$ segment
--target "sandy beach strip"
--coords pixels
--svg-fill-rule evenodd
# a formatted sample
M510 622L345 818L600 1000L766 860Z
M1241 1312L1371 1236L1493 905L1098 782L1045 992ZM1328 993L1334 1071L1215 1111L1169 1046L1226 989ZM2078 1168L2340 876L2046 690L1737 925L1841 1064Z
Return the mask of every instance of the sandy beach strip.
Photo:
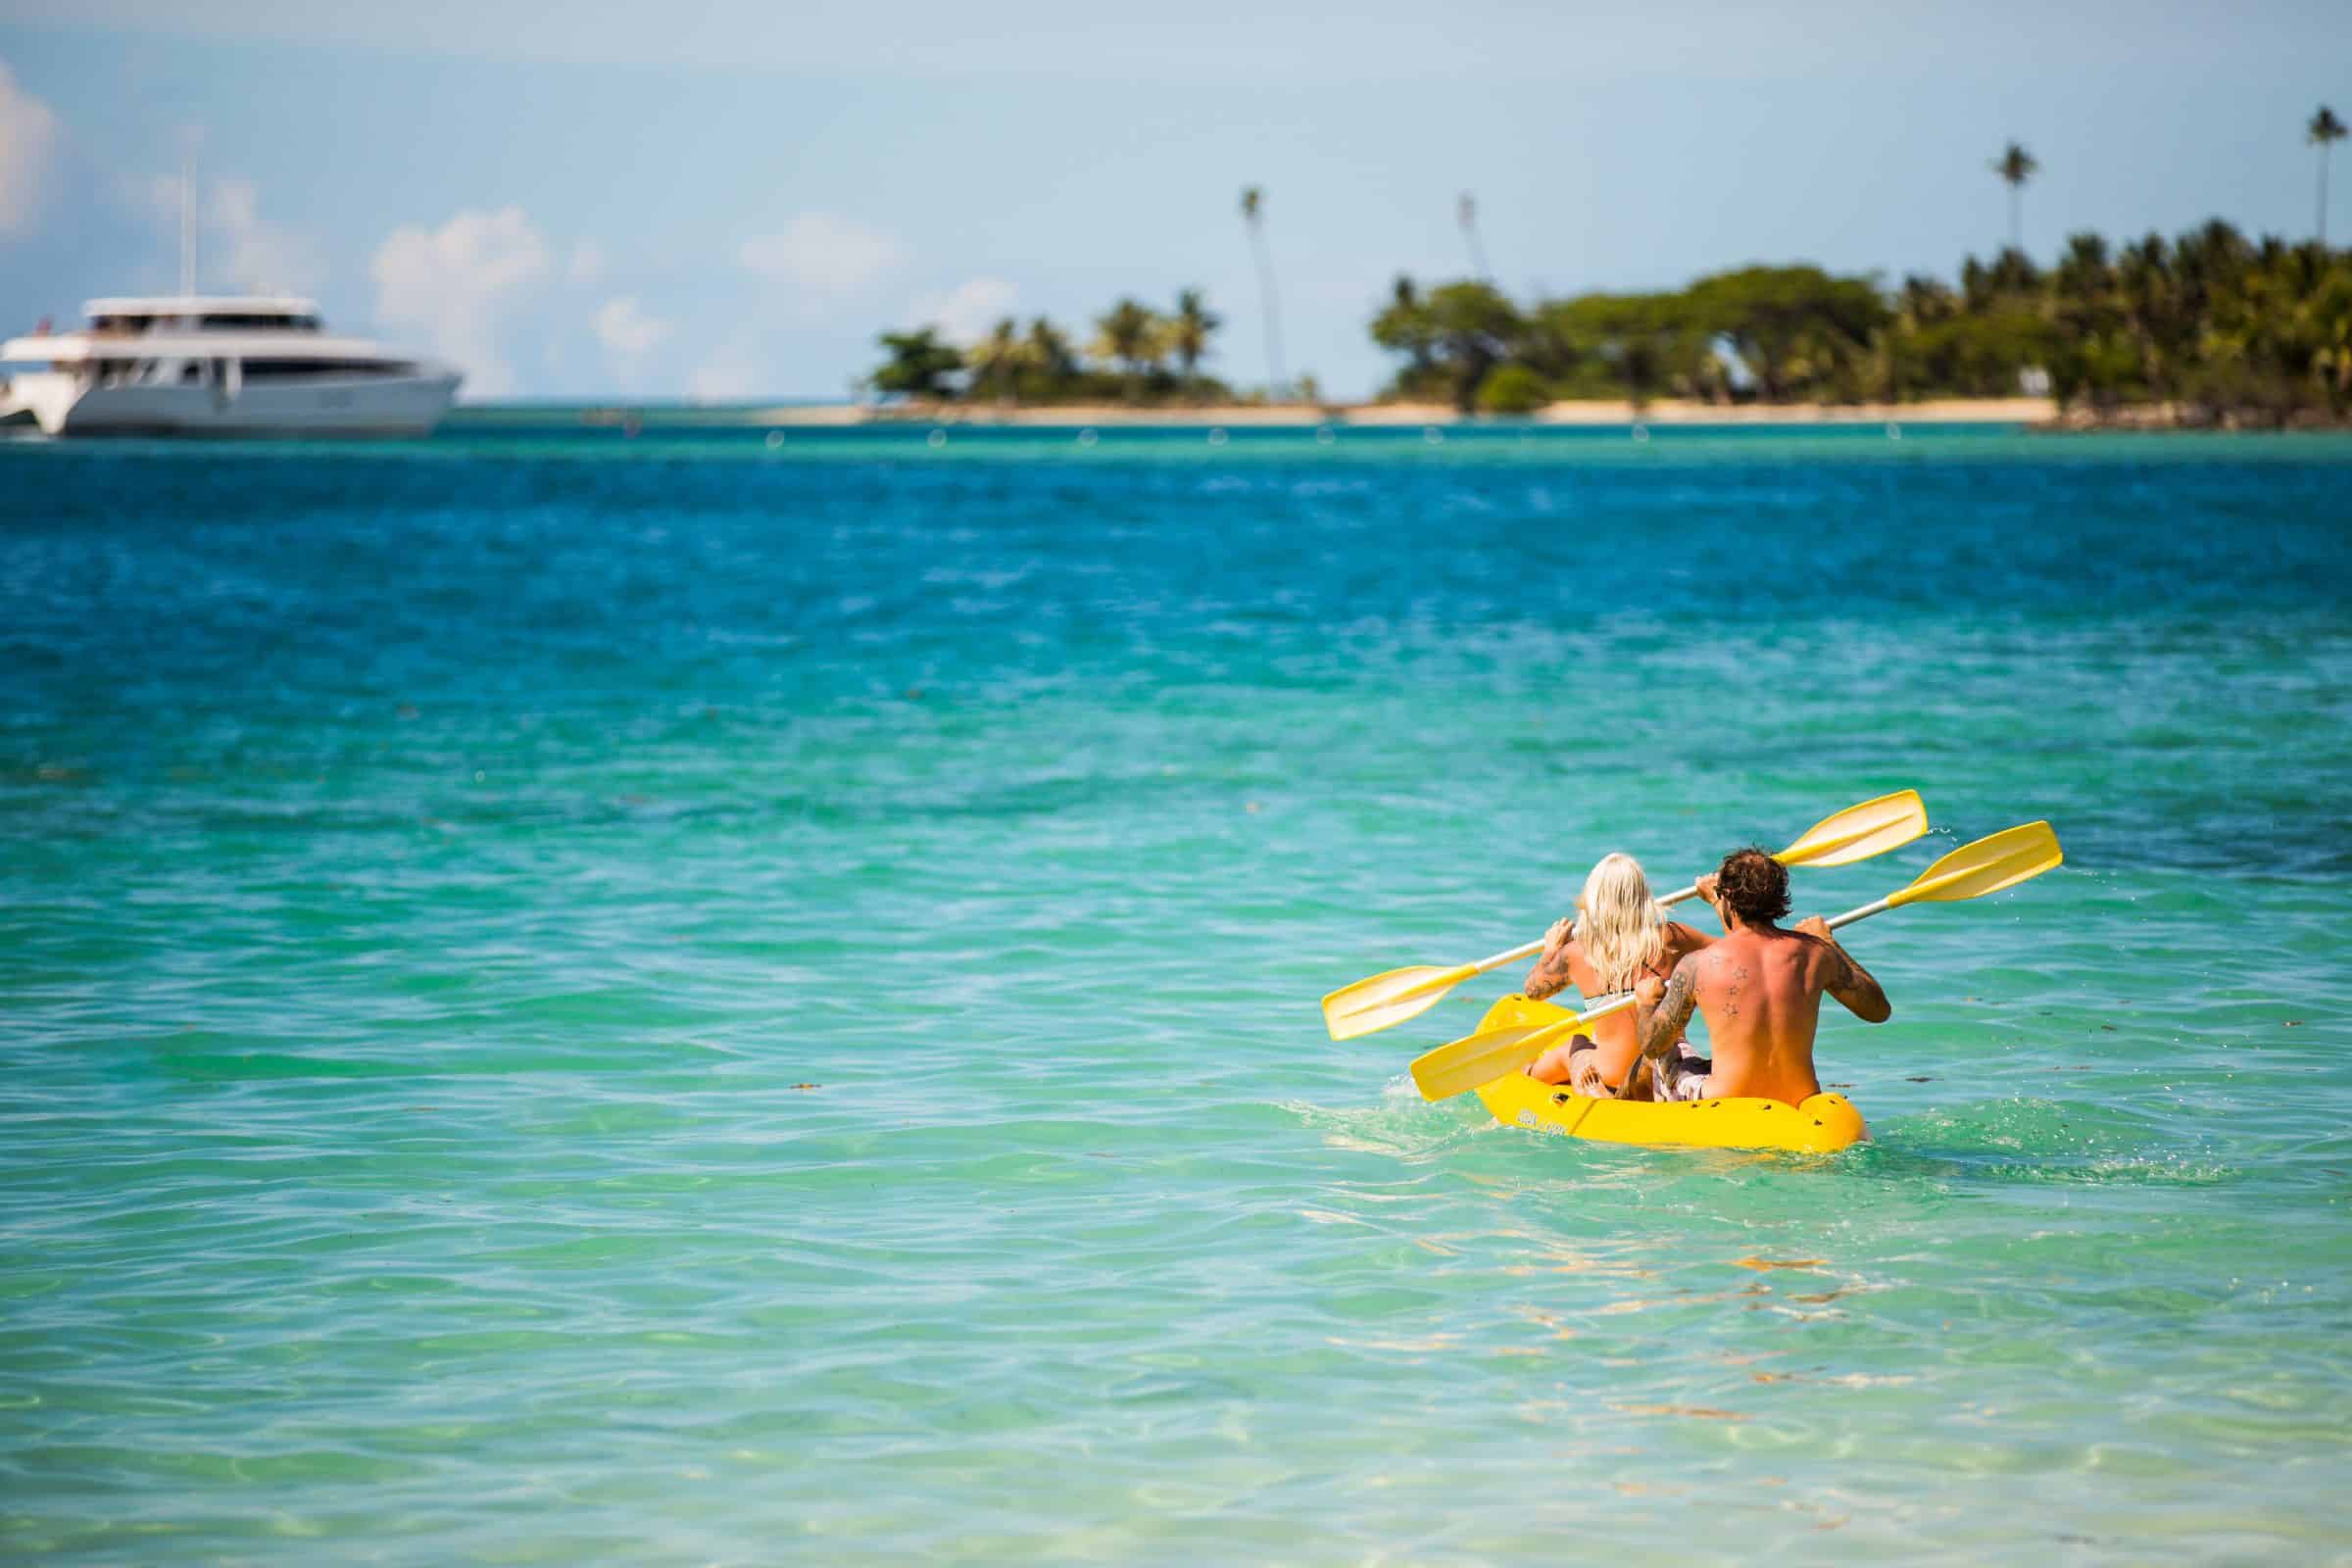
M950 404L787 406L727 411L745 423L780 426L842 426L918 423L937 425L1079 427L1096 426L1443 426L1501 422L1436 404L1383 403L1352 405L1261 404L1151 407L1100 404L1028 407ZM1994 399L1943 399L1901 404L1811 405L1721 405L1680 400L1655 400L1639 411L1621 400L1557 402L1527 417L1529 423L1571 426L1687 425L1791 426L1902 423L2041 423L2057 417L2053 399L2017 397Z

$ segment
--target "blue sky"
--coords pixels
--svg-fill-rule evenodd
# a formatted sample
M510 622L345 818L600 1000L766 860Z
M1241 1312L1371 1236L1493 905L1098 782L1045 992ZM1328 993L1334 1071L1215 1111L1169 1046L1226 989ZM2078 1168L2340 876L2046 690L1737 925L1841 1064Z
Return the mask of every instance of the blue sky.
M1289 363L1342 395L1370 393L1389 368L1363 327L1399 270L1428 279L1468 271L1454 203L1472 191L1496 279L1518 293L1665 286L1744 262L1805 260L1843 270L1946 274L2005 237L2005 197L1985 164L2014 136L2044 166L2027 196L2028 248L2046 258L2072 229L2174 232L2217 214L2255 231L2309 233L2316 168L2301 127L2321 101L2352 118L2352 4L2284 3L1689 5L1659 16L1570 5L1209 5L1152 11L1096 3L830 6L411 1L392 6L268 0L0 0L0 327L73 317L87 295L171 287L177 271L172 183L184 145L197 147L207 287L280 285L318 294L334 322L435 348L468 368L471 395L836 397L874 361L876 331L934 318L966 333L1006 312L1083 325L1125 292L1158 304L1200 285L1228 321L1211 368L1244 384L1267 375L1256 284L1236 202L1245 183L1263 185ZM2352 171L2339 171L2332 232L2352 234Z

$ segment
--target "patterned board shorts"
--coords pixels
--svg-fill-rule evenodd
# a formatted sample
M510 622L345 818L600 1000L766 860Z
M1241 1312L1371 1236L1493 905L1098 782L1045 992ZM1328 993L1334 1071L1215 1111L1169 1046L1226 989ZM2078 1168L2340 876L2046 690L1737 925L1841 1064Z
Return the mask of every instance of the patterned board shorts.
M1654 1064L1654 1098L1663 1102L1693 1102L1710 1098L1711 1058L1698 1056L1687 1042L1678 1042L1676 1049Z
M1650 1098L1664 1102L1707 1099L1706 1086L1712 1067L1711 1058L1700 1056L1688 1041L1678 1041L1666 1059L1657 1064ZM1571 1046L1571 1059L1573 1063L1597 1047L1590 1039L1581 1037ZM1592 1093L1593 1089L1578 1083L1583 1074L1572 1070L1570 1084L1579 1093ZM1598 1094L1604 1098L1613 1093L1605 1084L1596 1084Z

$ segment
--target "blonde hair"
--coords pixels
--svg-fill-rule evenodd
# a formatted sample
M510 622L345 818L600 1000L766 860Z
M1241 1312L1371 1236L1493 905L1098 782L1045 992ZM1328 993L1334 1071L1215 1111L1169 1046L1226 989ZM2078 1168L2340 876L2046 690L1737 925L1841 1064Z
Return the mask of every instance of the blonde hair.
M1572 934L1605 984L1616 991L1628 988L1640 974L1654 969L1664 955L1662 916L1638 859L1615 852L1602 858L1590 872L1578 899Z

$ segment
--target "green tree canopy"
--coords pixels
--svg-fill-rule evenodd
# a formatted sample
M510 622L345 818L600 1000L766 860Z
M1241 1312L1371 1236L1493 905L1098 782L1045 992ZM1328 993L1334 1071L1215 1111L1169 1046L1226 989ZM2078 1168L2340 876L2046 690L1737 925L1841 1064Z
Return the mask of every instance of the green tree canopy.
M1697 396L1714 360L1710 332L1686 294L1596 294L1542 304L1530 314L1526 358L1558 387L1589 396L1624 395L1639 408L1668 389Z
M1504 363L1490 371L1476 391L1475 405L1479 413L1491 415L1521 416L1536 413L1552 401L1550 390L1536 371L1522 364Z
M1873 335L1891 314L1871 279L1834 276L1815 267L1750 267L1702 279L1686 293L1696 320L1723 340L1756 380L1764 400L1858 395L1859 366Z
M1483 281L1463 281L1444 285L1432 291L1424 302L1432 355L1453 406L1465 412L1473 409L1478 388L1492 368L1509 357L1523 326L1518 311L1500 291Z
M944 398L952 393L951 378L964 367L959 351L940 338L936 328L926 326L911 332L881 333L878 339L888 358L872 374L871 383L879 393L926 399Z
M1442 396L1443 379L1436 368L1437 329L1413 279L1401 273L1394 280L1390 302L1371 319L1370 334L1380 347L1406 356L1406 366L1397 375L1396 388L1402 395L1416 397Z

